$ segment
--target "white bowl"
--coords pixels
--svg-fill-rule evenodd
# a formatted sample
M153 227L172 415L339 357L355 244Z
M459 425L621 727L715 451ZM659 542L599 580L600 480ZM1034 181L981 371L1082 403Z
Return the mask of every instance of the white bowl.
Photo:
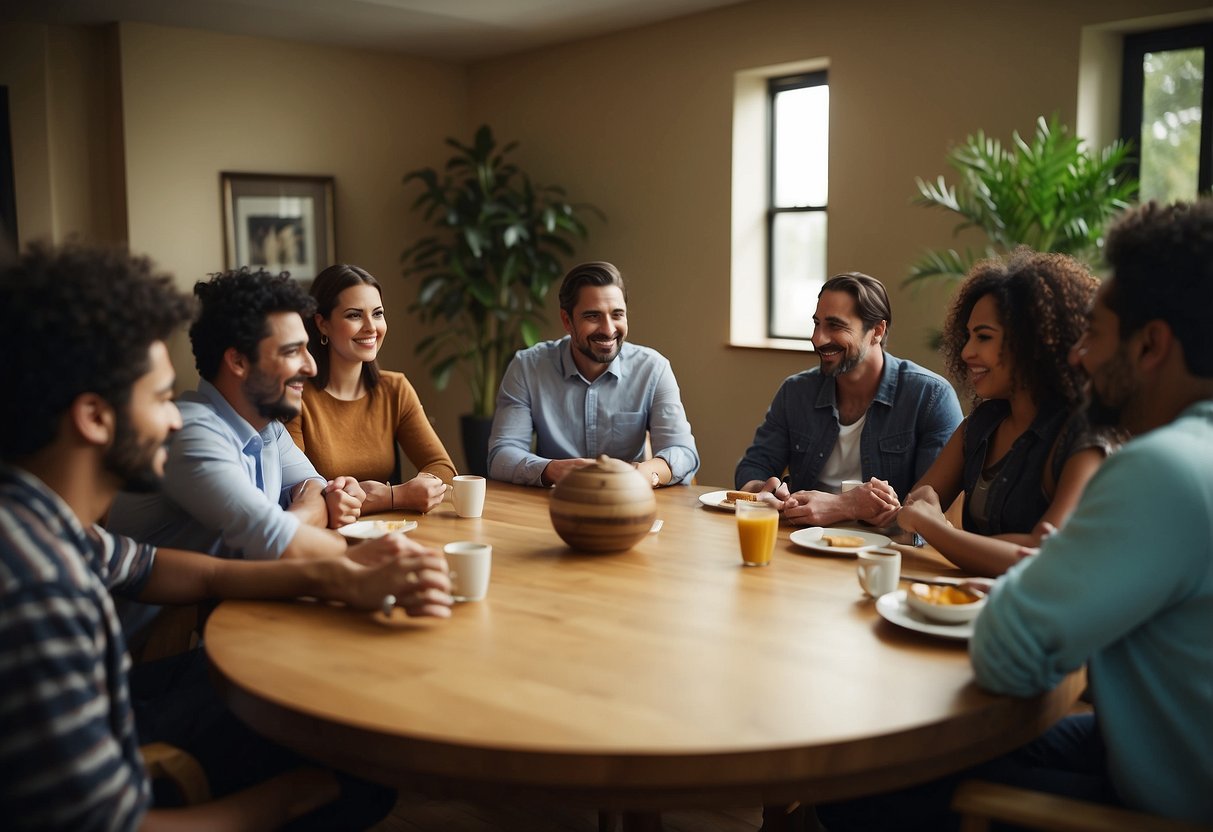
M941 623L956 624L966 623L974 619L986 603L987 597L978 591L965 589L969 593L978 596L977 600L970 603L958 604L934 603L931 599L933 594L950 587L933 587L919 582L911 585L906 594L906 601L909 608L927 618Z

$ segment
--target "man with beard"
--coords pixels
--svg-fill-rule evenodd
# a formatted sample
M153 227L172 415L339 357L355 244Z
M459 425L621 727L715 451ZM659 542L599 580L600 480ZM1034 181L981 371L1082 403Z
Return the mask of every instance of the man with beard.
M201 310L189 332L200 380L198 391L184 394L178 402L184 424L171 441L162 486L151 493L124 492L115 499L106 524L112 530L152 544L251 560L304 557L341 557L345 550L344 540L323 530L356 521L364 494L356 480L342 476L328 483L292 442L283 422L300 412L303 381L316 373L301 315L312 315L313 301L289 276L243 270L219 274L194 286ZM124 600L119 610L127 635L136 639L158 611Z
M171 545L223 556L256 559L341 556L343 542L320 531L356 521L364 494L356 481L342 476L328 483L291 441L283 423L299 413L303 381L316 373L301 316L311 314L312 300L289 276L245 271L218 274L194 287L202 308L189 333L201 381L197 391L181 396L182 429L173 437L161 492L140 496L125 492L115 501L108 523L113 530L161 545Z
M1117 426L1135 437L1109 458L1089 482L1069 522L996 582L976 626L969 652L979 686L994 692L1027 697L1051 690L1066 675L1086 665L1095 713L1067 717L1025 748L959 776L912 790L818 809L830 832L849 829L945 830L956 826L946 811L956 781L972 777L1142 810L1200 824L1213 824L1213 392L1213 332L1207 321L1213 306L1213 199L1194 203L1146 204L1125 215L1109 232L1104 253L1113 273L1097 294L1086 334L1070 355L1090 376L1088 418L1093 426Z
M607 262L586 262L567 272L559 293L561 320L568 335L560 340L544 342L517 353L501 383L489 446L489 467L492 478L530 485L554 485L571 471L588 464L601 454L633 462L653 487L691 482L700 460L669 361L654 350L625 342L627 331L626 288L618 268ZM647 459L646 434L651 443L652 457ZM535 452L531 451L533 433L536 438Z
M126 643L110 594L183 605L208 598L288 598L306 595L339 601L361 609L378 609L392 593L411 615L448 616L451 600L442 556L395 534L349 550L372 567L344 558L245 563L152 546L107 532L97 524L120 487L154 485L164 470L167 438L182 425L173 397L174 374L164 340L193 313L191 301L173 288L170 277L154 275L147 260L116 252L69 247L56 252L38 248L0 271L0 387L9 393L0 400L0 773L0 816L10 829L273 828L308 812L311 828L361 828L387 813L395 797L390 791L336 777L253 735L223 708L204 681L205 664L194 663L198 697L185 709L173 696L140 703L128 683ZM138 745L177 736L197 742L183 745L200 758L217 801L173 812L150 809L150 790Z
M952 388L941 376L886 352L893 317L885 287L876 279L858 272L839 274L827 280L818 296L812 342L821 366L791 376L783 382L735 472L735 487L743 491L772 493L791 523L825 526L856 519L882 526L891 523L900 507L899 499L925 474L961 421L960 405ZM858 480L864 484L842 494L843 481Z

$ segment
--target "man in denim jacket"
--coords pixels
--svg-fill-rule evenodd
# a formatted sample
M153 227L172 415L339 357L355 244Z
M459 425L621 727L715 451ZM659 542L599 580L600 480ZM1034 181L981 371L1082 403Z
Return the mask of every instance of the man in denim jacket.
M880 281L862 273L844 273L830 278L819 292L812 341L821 366L789 377L783 382L735 473L735 486L741 490L773 493L788 520L796 524L826 525L862 519L875 525L889 525L900 507L899 495L905 495L929 467L962 420L960 406L952 387L940 376L885 351L892 320L887 293ZM859 479L864 485L842 493L842 482Z

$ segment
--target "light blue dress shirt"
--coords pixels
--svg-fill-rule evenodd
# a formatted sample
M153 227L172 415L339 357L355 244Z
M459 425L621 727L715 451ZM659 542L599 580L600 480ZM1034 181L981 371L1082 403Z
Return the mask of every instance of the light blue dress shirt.
M1188 407L1174 422L1136 438L1106 460L1091 479L1066 526L1043 542L1039 554L1020 562L998 581L976 624L969 651L979 684L990 691L1029 697L1053 688L1063 676L1086 663L1099 726L1107 749L1107 770L1122 799L1131 807L1200 823L1213 823L1213 475L1213 400Z
M488 455L490 475L495 479L530 485L542 485L542 471L552 459L595 458L601 454L631 462L644 460L646 431L650 439L653 455L665 459L673 474L672 483L689 483L699 467L699 458L670 362L655 350L625 342L616 358L593 383L583 378L573 359L568 335L559 340L544 342L517 353L506 372L499 390Z
M292 441L283 424L273 421L258 433L209 382L201 381L197 393L184 393L179 404L184 426L171 439L161 493L147 495L119 494L111 509L106 526L114 531L162 547L186 549L226 557L258 560L279 558L296 533L300 522L297 516L285 510L290 501L290 489L308 478L326 482Z

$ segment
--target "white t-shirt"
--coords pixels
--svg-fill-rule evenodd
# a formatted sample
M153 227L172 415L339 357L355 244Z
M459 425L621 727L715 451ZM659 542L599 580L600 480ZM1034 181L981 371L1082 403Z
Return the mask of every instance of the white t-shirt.
M841 483L846 480L863 480L863 475L860 454L860 439L866 419L866 413L852 425L839 425L839 435L836 443L820 474L818 489L836 494L841 492Z

